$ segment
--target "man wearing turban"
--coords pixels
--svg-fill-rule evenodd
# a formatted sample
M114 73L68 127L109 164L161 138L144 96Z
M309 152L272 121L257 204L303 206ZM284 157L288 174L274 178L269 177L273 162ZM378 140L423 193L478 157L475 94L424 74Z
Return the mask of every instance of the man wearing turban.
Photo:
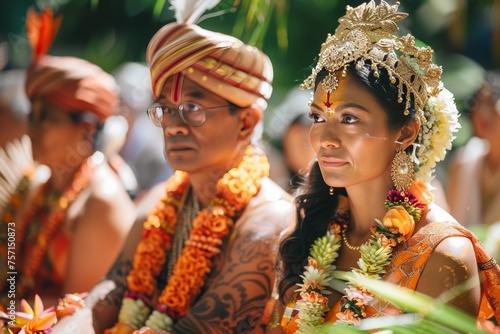
M53 20L51 12L47 10L39 15L33 11L29 11L27 21L28 35L33 48L33 61L27 70L25 83L26 93L31 106L28 131L37 167L26 172L11 199L2 210L2 226L7 226L15 230L15 239L18 276L16 280L16 299L26 298L31 301L36 293L41 296L46 306L54 305L67 293L86 292L101 279L116 257L134 220L135 208L116 173L106 161L106 157L97 149L104 121L115 112L118 96L114 79L99 67L85 60L72 57L58 57L46 55L52 37L44 35L41 30L48 29L55 33L58 20ZM0 247L7 248L7 240L1 238ZM4 286L2 292L10 287Z
M230 36L206 30L192 23L178 22L165 25L151 39L146 52L155 103L147 109L151 121L163 131L165 156L176 173L165 183L152 189L139 205L141 211L122 253L103 281L92 290L87 310L83 310L54 327L56 332L70 322L77 322L83 333L93 329L97 333L227 333L250 332L263 326L262 316L267 302L271 296L275 277L275 258L280 235L292 221L293 204L289 195L268 178L269 166L266 156L252 141L256 127L262 117L272 90L272 66L268 57L256 48Z

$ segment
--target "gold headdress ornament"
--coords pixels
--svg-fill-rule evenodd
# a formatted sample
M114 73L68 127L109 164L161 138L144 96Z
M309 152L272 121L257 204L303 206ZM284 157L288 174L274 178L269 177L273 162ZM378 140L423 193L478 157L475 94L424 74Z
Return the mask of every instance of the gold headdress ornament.
M378 77L380 68L386 69L392 84L397 85L398 91L398 102L402 103L406 99L404 113L408 116L412 95L414 100L414 106L421 121L421 125L413 156L416 169L415 179L428 182L432 179L436 163L444 159L446 151L451 149L451 142L455 138L453 134L460 128L458 121L458 114L452 93L444 88L440 80L442 68L432 63L433 50L429 47L417 47L413 36L409 34L402 37L395 36L399 29L396 23L407 17L408 13L398 13L399 2L392 6L382 0L378 6L373 0L354 8L346 5L346 14L339 19L339 24L334 35L329 34L326 40L322 45L318 61L310 76L301 84L301 89L314 89L317 74L324 69L329 72L321 84L327 95L337 89L338 81L335 72L342 69L342 76L346 75L346 70L350 63L355 63L358 70L368 62L374 76Z
M322 45L318 62L311 75L304 81L303 88L309 89L314 88L316 75L323 69L328 70L329 74L324 82L324 90L330 93L336 89L338 81L333 72L343 68L343 76L349 63L356 61L356 68L360 69L368 59L371 63L371 67L374 77L378 76L377 66L383 67L388 71L391 82L398 85L398 100L402 103L404 94L413 94L415 101L415 106L420 116L429 96L437 96L440 90L439 86L442 69L431 61L433 50L429 47L423 48L415 46L415 40L412 34L397 38L394 34L399 30L396 23L407 17L407 13L398 13L399 2L392 6L382 0L380 5L376 6L373 0L354 8L347 6L345 15L338 20L340 24L333 35L329 34L326 41ZM410 99L408 95L406 99L405 114L410 106Z

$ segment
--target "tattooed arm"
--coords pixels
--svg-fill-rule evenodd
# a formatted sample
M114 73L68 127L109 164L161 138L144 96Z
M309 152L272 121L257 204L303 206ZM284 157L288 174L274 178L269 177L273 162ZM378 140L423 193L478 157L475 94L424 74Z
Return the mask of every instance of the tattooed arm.
M266 303L271 294L275 276L275 258L277 251L277 242L279 235L289 221L289 217L292 211L292 204L288 201L280 200L267 203L257 208L249 208L237 223L229 241L223 260L212 272L208 282L209 288L192 307L191 311L174 326L172 333L249 333L259 330L263 331L261 317Z

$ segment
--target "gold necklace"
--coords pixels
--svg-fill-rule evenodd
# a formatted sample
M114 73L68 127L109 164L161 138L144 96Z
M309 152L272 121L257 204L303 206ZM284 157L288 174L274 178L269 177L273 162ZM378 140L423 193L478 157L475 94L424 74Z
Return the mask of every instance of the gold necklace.
M341 233L342 239L344 243L349 249L359 251L361 246L354 246L349 243L346 236L346 229L343 229Z

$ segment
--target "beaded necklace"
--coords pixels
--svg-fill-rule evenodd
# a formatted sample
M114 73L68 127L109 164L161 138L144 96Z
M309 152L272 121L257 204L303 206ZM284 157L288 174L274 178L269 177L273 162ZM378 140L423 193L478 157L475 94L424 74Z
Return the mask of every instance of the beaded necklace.
M35 286L35 277L47 252L53 238L58 231L66 216L67 209L88 185L96 168L102 160L102 152L97 152L85 160L76 171L69 186L65 189L60 197L55 201L55 205L51 207L48 215L39 215L50 186L50 180L43 184L27 210L19 222L18 228L16 232L16 244L17 254L21 254L24 259L21 270L22 275L20 277L17 289L19 295L23 295ZM33 222L35 217L40 221L41 228L32 244L26 245L26 231Z
M268 175L269 165L266 155L249 145L240 164L226 173L216 184L216 196L210 201L210 205L198 212L192 223L192 228L165 287L161 292L155 310L151 312L153 308L151 298L157 286L157 279L167 259L167 255L172 258L171 250L182 198L188 186L188 173L178 171L167 181L166 188L167 194L148 216L143 229L143 237L136 250L133 266L127 277L128 290L125 294L118 318L118 323L112 328L105 331L106 334L121 333L130 333L145 325L153 330L170 330L175 322L188 313L205 282L205 278L210 271L213 257L219 253L224 239L230 232L235 220L260 189L262 178Z

